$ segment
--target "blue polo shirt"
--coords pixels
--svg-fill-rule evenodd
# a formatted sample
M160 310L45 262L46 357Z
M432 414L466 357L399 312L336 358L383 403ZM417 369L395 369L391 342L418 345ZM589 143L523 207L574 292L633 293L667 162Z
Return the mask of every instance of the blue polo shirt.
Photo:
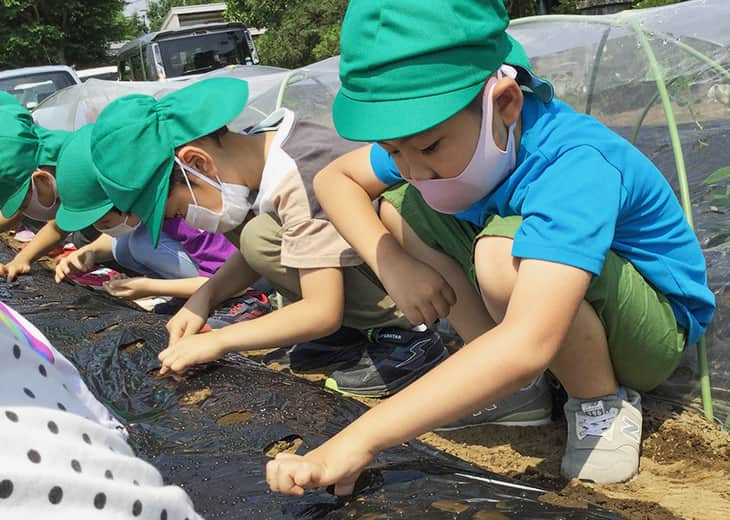
M514 238L512 253L514 257L544 260L569 265L599 276L609 249L629 260L648 282L668 298L679 325L688 330L688 345L695 343L704 332L714 313L714 296L707 286L705 261L698 243L669 184L652 162L632 145L592 117L577 113L558 99L545 104L530 94L525 94L522 116L522 133L515 169L494 191L465 211L454 216L482 226L489 215L511 216L520 215L524 219ZM371 153L371 163L376 176L388 186L403 180L392 158L381 146L373 145Z

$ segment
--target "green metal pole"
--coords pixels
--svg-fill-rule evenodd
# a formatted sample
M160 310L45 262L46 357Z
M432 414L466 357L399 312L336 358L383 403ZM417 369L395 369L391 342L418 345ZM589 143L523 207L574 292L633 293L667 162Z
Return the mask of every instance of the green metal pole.
M693 228L693 219L685 164L675 118L673 112L669 95L660 65L657 61L651 45L641 27L633 20L631 24L645 52L651 68L655 76L658 91L664 109L671 141L673 149L680 189L680 198L685 215L691 227ZM700 386L704 413L707 421L713 421L714 417L711 393L711 388L705 340L703 336L697 345L698 366L700 374Z

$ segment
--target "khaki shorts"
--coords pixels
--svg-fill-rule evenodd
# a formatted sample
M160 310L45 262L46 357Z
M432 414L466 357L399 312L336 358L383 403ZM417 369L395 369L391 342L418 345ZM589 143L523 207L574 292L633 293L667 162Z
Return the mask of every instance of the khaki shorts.
M640 391L651 390L669 377L680 362L686 342L686 331L678 325L668 300L650 285L628 260L610 250L600 276L593 278L585 297L595 310L604 325L615 375L621 384ZM477 240L485 236L497 236L513 238L521 223L521 217L489 217L481 229L468 222L435 211L425 203L417 190L408 184L400 184L383 193L383 199L392 204L423 242L433 249L443 252L458 261L470 281L477 286L472 253Z

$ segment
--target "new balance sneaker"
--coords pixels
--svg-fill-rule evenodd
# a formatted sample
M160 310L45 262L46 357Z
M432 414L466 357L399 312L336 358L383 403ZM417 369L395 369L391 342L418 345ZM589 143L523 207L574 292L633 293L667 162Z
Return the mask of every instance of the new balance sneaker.
M356 364L361 357L367 341L366 337L361 331L347 327L341 327L338 331L328 336L313 341L296 344L290 348L285 356L292 371L303 373L329 373L342 367Z
M464 418L442 427L434 429L438 431L449 431L492 424L506 426L537 426L551 423L552 409L552 399L551 386L543 373L531 383L514 394L487 407L479 410Z
M383 397L391 395L406 386L442 361L447 355L447 351L439 335L432 331L417 332L394 327L370 329L368 333L368 342L359 360L351 366L347 366L332 373L325 383L325 387L344 394L367 397Z
M622 388L618 394L587 400L569 398L564 408L568 426L566 449L561 466L561 472L567 478L573 478L600 483L616 483L628 481L636 475L638 470L642 425L641 395L634 390Z
M266 294L253 290L249 290L241 296L232 298L226 301L209 316L207 323L212 329L218 329L242 321L252 319L271 312L272 307Z

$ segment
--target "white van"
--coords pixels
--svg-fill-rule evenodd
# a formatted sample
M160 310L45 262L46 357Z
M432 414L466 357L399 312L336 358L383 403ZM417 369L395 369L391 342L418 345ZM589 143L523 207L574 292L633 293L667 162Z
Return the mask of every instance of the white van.
M0 90L8 92L13 95L25 106L30 110L34 109L39 103L56 91L75 84L80 84L81 80L72 68L64 65L50 65L48 66L31 67L9 70L0 72Z

